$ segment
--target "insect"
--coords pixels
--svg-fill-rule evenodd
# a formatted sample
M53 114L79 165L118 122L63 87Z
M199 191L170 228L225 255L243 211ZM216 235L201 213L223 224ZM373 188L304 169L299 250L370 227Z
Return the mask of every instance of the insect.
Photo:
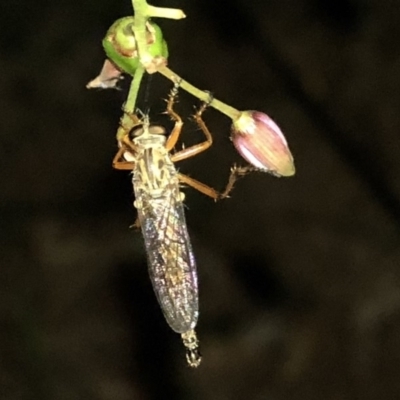
M147 114L141 119L135 114L127 113L129 124L123 117L117 136L120 148L113 160L113 167L120 170L131 170L135 197L134 205L138 212L138 219L136 224L140 225L144 239L148 262L149 273L155 293L167 323L176 332L180 334L186 350L186 360L191 367L197 367L201 361L198 341L195 330L199 316L198 283L196 264L186 224L184 209L184 194L180 187L182 183L192 187L215 200L226 198L232 189L236 179L250 171L249 167L233 167L226 188L222 193L188 176L182 174L176 170L173 163L197 155L212 146L212 137L201 116L207 106L205 102L195 113L194 118L205 136L205 141L171 154L182 132L183 121L173 108L179 85L177 82L169 95L166 112L174 122L174 126L168 137L165 127L151 124Z

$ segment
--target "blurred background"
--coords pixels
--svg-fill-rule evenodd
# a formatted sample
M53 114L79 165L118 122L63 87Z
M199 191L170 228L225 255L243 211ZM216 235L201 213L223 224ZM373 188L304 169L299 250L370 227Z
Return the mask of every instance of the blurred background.
M169 66L190 82L237 108L265 111L283 128L298 168L294 178L280 179L259 172L243 178L236 186L231 198L217 204L190 188L186 190L187 220L198 264L201 314L198 329L204 363L196 370L188 369L180 339L165 323L150 284L141 233L128 228L136 218L129 172L114 171L110 166L117 149L115 136L129 79L124 79L122 91L87 91L85 85L99 73L105 57L100 43L109 26L119 17L132 14L130 1L21 0L0 3L0 140L0 399L79 400L227 399L288 400L400 399L400 147L399 143L400 119L400 5L399 1L357 0L219 0L159 0L156 5L182 8L188 16L182 21L159 20L170 48ZM204 116L216 142L209 151L178 164L181 171L217 188L224 187L232 163L241 161L229 140L230 120L211 109ZM171 83L155 75L145 81L139 104L149 108L153 121L171 125L162 113ZM199 101L182 92L177 108L183 117L188 118ZM183 142L187 145L203 139L195 124L187 120Z

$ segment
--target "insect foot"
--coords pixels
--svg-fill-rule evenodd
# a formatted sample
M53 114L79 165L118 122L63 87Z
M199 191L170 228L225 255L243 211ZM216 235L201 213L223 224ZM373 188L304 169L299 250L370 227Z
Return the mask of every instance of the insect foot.
M214 96L211 92L207 91L206 91L204 92L208 94L208 99L202 103L202 104L197 110L194 115L194 120L198 122L200 119L201 121L201 116L205 110L209 107L214 99Z
M257 171L257 168L255 168L251 166L244 166L246 167L234 165L231 168L231 173L237 176L237 177L241 177L246 175L251 172Z

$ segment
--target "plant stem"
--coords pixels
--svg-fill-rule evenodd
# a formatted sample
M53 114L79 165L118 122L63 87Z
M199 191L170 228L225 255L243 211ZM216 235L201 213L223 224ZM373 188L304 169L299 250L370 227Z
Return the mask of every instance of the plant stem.
M120 126L117 131L117 140L120 141L126 133L126 127L130 127L132 123L131 115L135 113L136 102L142 78L145 71L144 67L141 65L139 65L135 72L131 82L129 91L128 96L123 108L124 109L124 113L121 120Z
M207 103L210 99L210 93L206 91L202 91L189 83L167 67L161 67L156 70L165 77L170 80L174 83L179 82L179 87L201 100ZM217 99L213 98L209 106L213 107L230 118L234 121L240 117L241 112L233 107L230 106Z
M148 12L151 17L158 17L172 19L182 19L186 17L186 16L183 11L179 9L165 8L156 7L149 5L148 6Z
M127 99L125 104L124 107L125 112L130 113L134 113L135 111L136 102L141 82L143 75L145 70L143 66L139 65L135 72L135 73L132 79Z
M137 49L141 64L145 66L150 62L152 58L147 49L146 30L146 23L149 17L148 12L148 6L146 0L132 0L134 11L135 16L134 17L133 29L137 45Z
M142 65L146 68L152 61L152 57L147 51L146 28L146 23L149 18L154 17L158 17L174 19L181 19L187 17L182 10L178 9L155 7L148 4L146 0L132 0L132 4L134 11L134 17L133 29L135 36L139 58Z
M125 108L128 112L134 112L135 105L137 94L144 71L151 64L153 57L148 53L146 35L146 22L151 17L159 17L177 19L186 18L182 10L166 8L154 7L148 4L146 0L132 0L133 7L135 16L133 25L133 29L137 45L137 49L141 65L137 70L132 82ZM160 66L157 71L173 82L180 81L180 87L201 100L207 103L210 99L210 94L197 88L184 80L170 69L164 66ZM234 108L216 99L212 99L209 105L226 115L234 121L239 118L241 112Z

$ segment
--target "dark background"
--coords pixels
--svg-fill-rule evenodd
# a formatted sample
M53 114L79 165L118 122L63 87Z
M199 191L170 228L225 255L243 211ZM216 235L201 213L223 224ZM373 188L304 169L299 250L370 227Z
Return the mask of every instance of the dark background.
M204 360L198 371L187 368L180 339L165 323L150 286L141 234L127 228L136 220L129 173L111 170L111 161L117 149L115 135L126 91L87 91L84 85L99 73L104 57L100 41L115 18L131 14L130 1L24 1L2 1L0 7L0 157L1 175L0 198L0 399L52 400L205 399L297 400L400 399L400 149L399 145L400 119L400 2L371 0L306 0L158 1L156 5L183 8L188 17L183 21L159 20L170 47L169 66L195 85L213 91L216 97L240 109L255 109L269 113L284 130L295 158L297 173L294 178L278 179L265 174L252 174L238 183L231 199L217 204L191 189L186 189L187 219L199 267L201 313L198 328ZM224 186L231 163L241 161L228 139L230 121L211 109L204 115L216 141L210 151L179 164L179 169L219 189ZM154 76L145 83L139 104L149 108L154 121L168 123L160 113L171 85L162 76ZM198 101L183 92L177 109L187 118ZM201 134L192 123L186 124L185 145L201 140Z

